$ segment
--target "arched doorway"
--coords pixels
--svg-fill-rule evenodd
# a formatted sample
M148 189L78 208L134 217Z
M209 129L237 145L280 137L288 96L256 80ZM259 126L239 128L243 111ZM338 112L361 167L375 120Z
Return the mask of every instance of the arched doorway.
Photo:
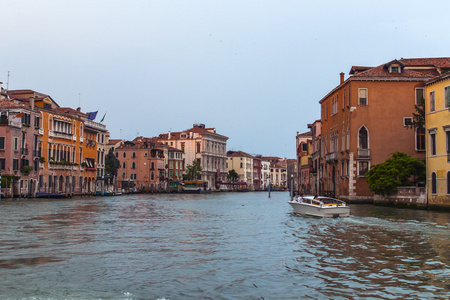
M59 181L58 184L59 182L58 188L59 186L58 192L60 193L64 192L64 178L61 174L59 177Z

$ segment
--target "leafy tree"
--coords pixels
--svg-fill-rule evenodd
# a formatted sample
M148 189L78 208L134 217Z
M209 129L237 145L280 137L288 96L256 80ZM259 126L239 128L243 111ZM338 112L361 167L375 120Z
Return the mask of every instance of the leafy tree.
M235 170L233 168L231 171L230 169L227 175L227 179L231 182L236 182L238 180L239 176Z
M118 169L120 168L120 162L116 157L112 148L111 147L108 153L105 158L105 171L106 175L115 176L117 176Z
M376 194L381 195L387 195L395 193L398 186L407 186L416 185L420 182L424 181L426 177L426 171L425 164L419 160L411 157L405 153L399 152L395 152L392 156L382 163L371 167L371 168L366 174L367 181L369 186L369 189Z
M425 128L425 99L423 98L418 100L418 104L416 105L415 106L415 113L412 113L413 117L413 119L411 125L409 125L409 128L419 129L420 130Z
M192 163L192 165L188 165L185 170L186 174L185 174L184 178L188 180L197 180L201 174L202 170L202 169L199 162L195 160Z

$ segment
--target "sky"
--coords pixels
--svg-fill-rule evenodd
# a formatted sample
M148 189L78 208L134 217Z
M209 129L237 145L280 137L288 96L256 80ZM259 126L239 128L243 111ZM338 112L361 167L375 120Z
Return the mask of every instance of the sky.
M129 0L125 1L71 0L0 0L0 82L10 89L30 89L49 95L62 107L80 108L84 112L98 111L97 122L106 114L104 122L112 138L131 140L138 136L152 137L170 131L174 132L190 129L195 122L216 128L218 133L229 137L226 150L241 150L248 153L291 158L296 158L295 134L308 131L307 125L320 118L319 100L339 84L339 73L344 71L346 79L351 66L377 66L399 58L450 57L448 17L450 1L363 1L217 0Z

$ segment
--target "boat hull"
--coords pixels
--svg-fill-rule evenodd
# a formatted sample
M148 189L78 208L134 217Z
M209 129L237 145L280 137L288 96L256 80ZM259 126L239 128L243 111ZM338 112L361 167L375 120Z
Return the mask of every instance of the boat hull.
M295 201L289 201L289 203L293 209L295 214L315 217L322 218L333 218L350 217L350 209L348 206L326 205L316 205L305 203L299 203Z

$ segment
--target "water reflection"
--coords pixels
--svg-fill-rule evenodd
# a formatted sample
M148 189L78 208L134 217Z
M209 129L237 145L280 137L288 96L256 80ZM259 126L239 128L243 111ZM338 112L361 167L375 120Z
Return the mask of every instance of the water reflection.
M450 229L449 214L434 212L378 207L367 205L352 206L352 217L344 219L317 219L294 216L287 202L288 194L274 193L270 199L262 193L225 193L206 195L143 195L62 200L44 200L8 201L0 203L0 274L2 281L0 292L1 298L146 299L180 299L191 298L214 299L271 299L326 298L331 299L366 298L389 299L450 298Z

